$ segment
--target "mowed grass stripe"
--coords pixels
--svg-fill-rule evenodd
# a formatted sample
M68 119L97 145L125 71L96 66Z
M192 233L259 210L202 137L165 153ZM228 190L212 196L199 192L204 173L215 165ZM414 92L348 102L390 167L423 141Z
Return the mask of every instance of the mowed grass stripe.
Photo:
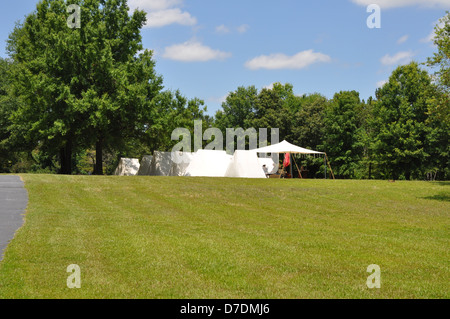
M8 248L0 268L0 298L449 298L449 220L448 183L322 180L264 180L208 178L83 176L24 175L23 179L31 197L25 222ZM82 289L69 289L66 285L68 264L77 264L81 267ZM367 289L367 266L375 263L381 267L382 289Z

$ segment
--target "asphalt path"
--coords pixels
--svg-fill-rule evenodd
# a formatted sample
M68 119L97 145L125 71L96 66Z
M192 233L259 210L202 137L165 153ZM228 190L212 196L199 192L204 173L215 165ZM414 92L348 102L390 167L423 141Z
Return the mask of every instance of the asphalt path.
M13 238L16 231L23 225L25 212L28 202L28 194L22 181L19 176L5 175L0 175L0 262L3 258L4 251L8 244Z

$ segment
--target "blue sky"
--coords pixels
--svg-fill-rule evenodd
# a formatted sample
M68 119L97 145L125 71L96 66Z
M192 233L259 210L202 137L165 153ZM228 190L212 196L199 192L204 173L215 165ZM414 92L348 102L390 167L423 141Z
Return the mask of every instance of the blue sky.
M318 0L314 1L284 0L275 1L257 0L128 0L131 9L139 7L147 12L148 20L142 31L144 47L155 51L156 71L163 76L166 89L179 90L188 98L197 97L204 100L212 116L220 107L227 94L241 86L255 85L259 89L269 86L274 82L291 83L296 94L318 92L330 98L340 90L357 90L363 100L373 96L377 87L387 80L393 69L412 60L423 62L437 50L430 39L436 22L450 9L450 0ZM16 22L35 9L38 0L2 1L2 9L0 13L0 40L4 43L0 47L0 55L6 58L5 43ZM366 21L373 12L367 12L368 4L379 4L381 28L369 28Z

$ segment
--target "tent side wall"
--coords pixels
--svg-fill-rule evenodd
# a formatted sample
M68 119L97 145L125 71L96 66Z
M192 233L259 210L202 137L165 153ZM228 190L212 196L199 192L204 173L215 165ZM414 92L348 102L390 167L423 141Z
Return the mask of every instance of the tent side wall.
M257 157L256 152L250 151L240 150L236 150L234 154L231 162L228 167L225 176L226 177L254 178L266 178L266 176L261 165L260 164Z
M266 165L268 172L268 174L276 174L278 170L278 164L275 164L275 163L272 157L265 158L261 157L259 157L258 160L258 162L261 167L264 165ZM279 155L277 154L276 154L277 156Z
M150 175L150 172L151 164L153 156L149 155L145 155L142 159L140 165L137 175L141 175L139 176L146 175Z
M171 167L169 172L169 176L184 176L186 172L186 170L193 158L194 154L195 153L187 152L178 152L176 153L172 153L172 160Z
M114 174L116 175L123 176L132 176L136 175L140 167L139 161L138 159L130 158L121 158L117 167Z
M169 176L172 161L171 158L171 152L164 152L154 151L153 157L151 162L149 175L154 176Z
M224 177L227 169L230 163L232 157L231 155L227 155L225 151L207 150L198 150L193 156L192 160L189 164L186 170L185 176L192 176L215 177Z

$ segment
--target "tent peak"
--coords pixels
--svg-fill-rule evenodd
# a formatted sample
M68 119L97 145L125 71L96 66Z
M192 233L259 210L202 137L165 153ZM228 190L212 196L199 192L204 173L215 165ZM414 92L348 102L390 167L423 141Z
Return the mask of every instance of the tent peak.
M282 141L282 142L268 146L260 148L253 150L259 153L283 153L304 154L326 154L323 152L321 152L308 149L297 146L290 143L285 140Z

